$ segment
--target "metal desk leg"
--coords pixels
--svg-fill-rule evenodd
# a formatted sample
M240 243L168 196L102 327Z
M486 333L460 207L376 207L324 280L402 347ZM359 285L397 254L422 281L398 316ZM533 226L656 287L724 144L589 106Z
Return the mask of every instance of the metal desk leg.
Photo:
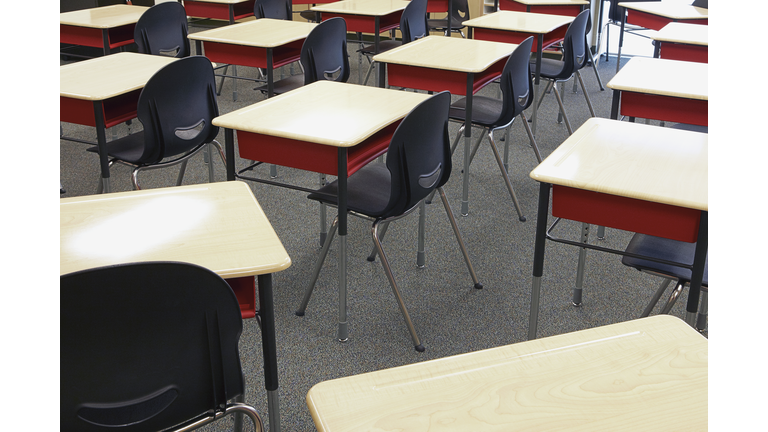
M103 193L111 193L109 162L106 147L106 131L103 106L102 101L94 101L94 108L98 150L100 165L101 177L101 181L103 188Z
M467 77L466 102L466 109L464 131L465 142L464 157L463 187L461 205L461 216L468 216L469 170L471 159L471 127L473 91L473 84L474 74L468 72Z
M540 183L538 209L536 230L533 269L533 275L529 321L528 340L536 339L538 315L539 311L541 281L543 270L547 225L548 221L550 184L546 183Z
M265 385L268 396L268 404L269 426L270 432L280 432L279 398L278 391L278 372L276 356L276 343L274 313L272 282L272 274L258 275L259 314L261 325L264 362L265 380Z
M576 281L574 289L572 302L573 306L578 307L582 305L582 297L583 281L585 269L586 252L587 252L586 248L580 248L577 269ZM581 242L585 244L588 242L590 225L586 223L582 223L581 238Z
M707 256L708 248L708 212L702 210L693 264L692 275L690 283L689 295L686 310L686 322L690 325L695 327L701 286L703 279L703 274Z
M338 209L339 251L339 321L337 339L341 342L346 342L348 338L347 303L347 222L348 217L347 210L347 148L339 148L338 153Z
M534 78L533 98L534 104L533 103L532 124L532 132L535 137L537 124L538 99L540 94L540 87L541 67L543 55L543 34L539 34L537 38L537 43L536 62Z
M226 175L227 181L231 181L235 180L235 167L234 144L234 131L231 129L225 129L225 143L226 165Z
M622 18L621 22L617 57L617 61L616 72L618 72L620 68L621 55L626 21L626 9L622 7L617 6L620 14Z

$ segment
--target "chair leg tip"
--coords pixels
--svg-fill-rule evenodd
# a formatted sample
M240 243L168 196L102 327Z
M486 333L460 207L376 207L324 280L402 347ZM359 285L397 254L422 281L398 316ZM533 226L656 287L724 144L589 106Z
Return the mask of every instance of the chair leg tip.
M577 307L581 307L582 305L582 303L581 302L575 303L577 302L572 302L572 306Z
M425 347L421 344L415 346L415 350L419 352L423 352L425 351Z
M375 257L371 256L369 256L365 259L370 262L374 262L375 261Z
M305 312L303 311L296 311L295 314L296 316L303 317L305 314Z
M483 289L483 284L479 282L475 284L474 283L474 288L477 289Z
M526 220L527 220L525 216L520 216L519 219L520 222L526 222Z

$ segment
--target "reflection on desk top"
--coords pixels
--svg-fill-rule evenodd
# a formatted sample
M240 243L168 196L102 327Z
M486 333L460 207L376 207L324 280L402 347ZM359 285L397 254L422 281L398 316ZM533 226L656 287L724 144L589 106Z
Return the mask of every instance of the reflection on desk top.
M317 24L306 22L264 18L256 20L189 34L189 40L199 40L203 41L269 48L281 46L299 40L304 39Z
M588 5L590 1L584 0L512 0L521 4L532 6L560 5Z
M696 45L708 45L708 26L706 25L673 22L667 25L653 35L652 39L664 42L680 43Z
M122 52L60 66L60 96L76 99L99 101L142 88L155 73L164 66L176 60L170 57L126 52Z
M153 189L60 199L60 275L89 268L130 262L153 261L177 261L194 263L210 269L223 278L230 278L271 273L288 268L291 264L290 258L247 184L236 181Z
M708 210L708 134L601 118L590 118L529 174L533 180L591 191L699 210Z
M107 6L60 13L60 24L103 29L113 28L130 24L135 24L141 16L148 8L144 6L122 5Z
M510 55L518 45L512 44L469 39L454 38L432 35L409 43L374 56L373 60L379 62L437 69L467 73L476 73L484 71L498 61Z
M344 0L315 6L310 9L315 12L340 13L344 13L361 15L378 16L386 15L392 13L403 10L409 3L409 1L401 0Z
M568 431L707 430L708 341L680 319L666 315L651 317L388 369L322 382L310 389L306 401L319 432L384 431L424 432L429 431Z
M546 14L512 11L499 11L465 21L463 24L469 27L516 31L539 34L546 34L572 22L575 17Z
M608 83L607 87L615 90L628 91L699 100L708 100L708 71L709 67L707 63L702 63L665 59L638 57L632 57Z
M213 124L220 127L338 147L350 147L355 146L385 127L401 119L421 102L429 98L428 94L408 92L322 80L215 118Z
M620 2L619 6L643 12L676 20L701 19L708 19L708 9L692 6L690 1L683 2L665 1L648 1L646 2Z

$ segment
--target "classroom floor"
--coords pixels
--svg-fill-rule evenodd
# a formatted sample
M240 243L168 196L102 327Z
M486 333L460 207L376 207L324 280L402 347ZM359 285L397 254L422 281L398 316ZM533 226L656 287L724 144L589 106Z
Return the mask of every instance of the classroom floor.
M404 299L426 351L416 353L380 263L365 260L372 247L368 222L350 217L348 244L348 300L350 340L345 343L336 342L336 244L332 248L304 317L294 315L319 253L319 207L300 192L254 183L250 186L291 256L292 267L274 276L275 308L280 388L281 425L284 431L315 431L304 397L310 388L320 381L524 341L527 333L538 184L528 176L537 163L519 118L511 128L510 177L528 221L519 222L487 142L483 142L471 167L470 215L457 219L478 277L485 287L475 291L440 203L427 205L427 265L422 270L415 267L417 213L391 225L384 244ZM638 318L661 280L622 265L618 256L590 251L587 256L582 307L571 306L578 249L549 242L545 262L538 335L542 337ZM92 194L96 192L98 173L97 155L85 151L85 144L60 140L60 175L65 197ZM268 428L267 401L263 378L260 333L255 320L246 320L241 341L241 356L248 388L245 400L259 410ZM557 122L557 105L554 95L548 95L540 107L537 140L544 158L569 136L564 124ZM226 79L218 101L221 114L265 99L251 81L237 80L237 101L233 101L233 79ZM564 100L572 126L577 129L590 115L580 88L574 94L572 81L565 85ZM581 71L598 117L610 117L611 90L600 91L592 68ZM462 152L454 156L454 172L445 189L456 215L460 205ZM319 175L279 166L277 180L315 188ZM175 185L175 168L142 173L144 189ZM589 242L623 249L633 234L609 229L605 240L597 240L593 230ZM207 182L207 171L201 155L189 163L184 184ZM113 191L131 190L129 169L118 165L111 170ZM95 141L95 129L62 123L63 134ZM615 55L599 62L599 72L604 86L615 73ZM350 82L358 84L360 67L355 44L349 43L352 68ZM557 233L576 240L581 224L565 221ZM237 67L238 77L257 77L256 69ZM128 133L126 124L107 131L108 138ZM230 419L211 425L204 430L229 430ZM217 181L224 181L224 166L214 157ZM683 317L686 292L671 313ZM482 95L499 96L498 85L490 85L481 91ZM269 179L268 166L258 168L255 175ZM115 242L133 242L130 235L115 236ZM641 51L650 47L650 40L637 40ZM455 137L459 125L451 124L451 137ZM245 167L245 161L237 159L236 167ZM221 129L218 141L224 144L224 133ZM141 127L134 121L133 133Z

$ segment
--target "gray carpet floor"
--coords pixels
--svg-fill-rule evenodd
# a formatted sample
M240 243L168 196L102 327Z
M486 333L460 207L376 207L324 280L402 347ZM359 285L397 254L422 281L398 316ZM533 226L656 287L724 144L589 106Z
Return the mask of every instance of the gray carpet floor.
M336 244L321 273L305 317L294 315L320 251L318 206L300 192L254 183L249 184L293 260L290 268L274 275L275 304L282 430L290 431L315 431L305 400L308 389L321 381L524 341L527 333L538 184L528 176L537 163L519 118L511 128L509 174L528 221L519 222L487 141L483 142L471 167L470 215L458 218L462 177L456 167L446 189L483 290L474 289L443 209L438 201L427 206L426 268L416 268L417 213L391 225L384 244L409 311L426 350L423 354L415 351L380 263L365 260L372 247L368 222L351 217L348 238L348 303L350 338L346 343L337 342ZM618 256L589 251L582 307L571 306L578 252L576 248L548 242L539 321L539 337L544 337L638 318L661 280L622 265ZM92 194L96 192L98 173L97 155L85 151L85 144L60 140L60 179L68 197ZM263 378L260 332L255 320L246 320L240 346L247 385L246 402L255 405L267 422L267 401ZM564 124L557 122L557 104L553 94L546 96L539 112L537 140L544 158L569 136ZM221 114L264 100L251 81L237 80L237 101L233 100L233 79L226 79L218 101ZM600 91L592 68L581 71L598 117L610 117L611 90ZM564 86L566 110L575 129L590 116L580 87L574 94L572 81ZM318 175L279 166L277 180L310 187L317 186ZM173 186L177 172L175 168L146 172L141 179L144 188ZM608 228L605 240L597 240L593 231L589 242L623 249L633 234ZM202 155L190 162L184 184L207 183L207 171ZM118 166L112 169L113 191L131 190L129 168ZM94 128L61 123L64 135L95 140ZM600 61L599 72L604 86L615 73L615 56L608 62ZM564 237L577 239L580 223L564 222L557 231ZM349 82L358 84L360 69L354 43L349 45L353 71ZM238 77L257 78L256 69L237 67ZM125 124L107 131L108 138L129 133ZM224 166L215 157L216 181L224 181ZM489 85L479 94L498 97L498 85ZM671 313L683 317L686 293ZM114 242L135 242L130 233L116 234ZM205 430L229 430L228 419ZM254 175L269 179L269 167L261 166ZM454 156L454 167L462 166L463 157L460 151ZM451 136L455 136L459 125L451 124ZM236 165L243 168L246 162L238 158ZM131 133L142 127L134 121ZM218 140L225 143L223 129ZM290 73L290 67L284 67L281 73Z

